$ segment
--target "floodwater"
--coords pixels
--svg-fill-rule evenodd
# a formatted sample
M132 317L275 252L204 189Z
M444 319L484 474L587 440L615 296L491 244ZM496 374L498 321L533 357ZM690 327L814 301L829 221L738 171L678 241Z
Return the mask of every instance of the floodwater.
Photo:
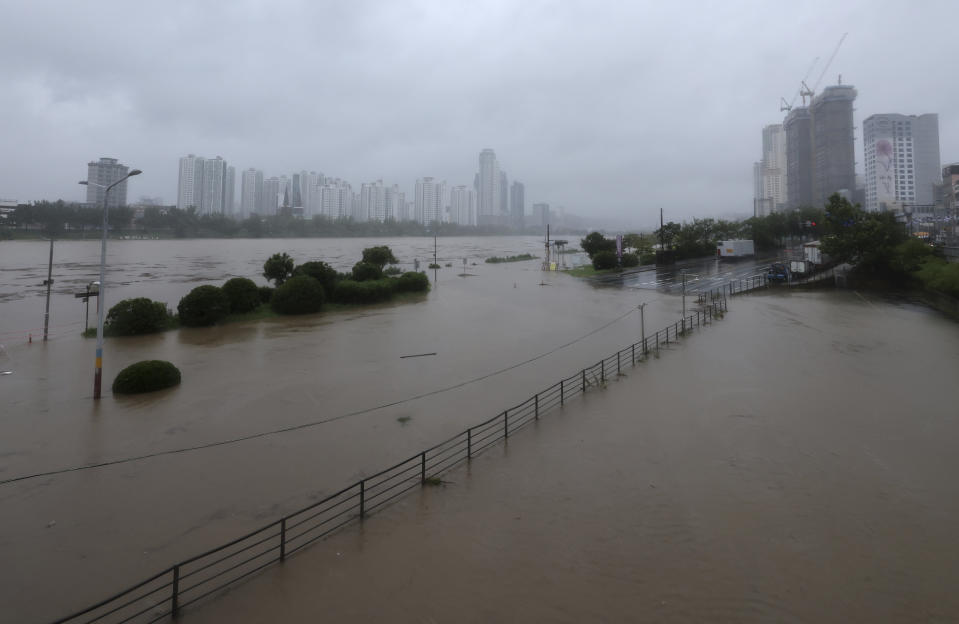
M920 307L885 303L841 292L736 297L725 319L700 331L602 390L593 391L510 438L508 443L445 475L446 486L428 487L186 615L184 622L362 621L367 622L954 622L959 620L959 596L955 593L959 555L957 535L959 410L954 388L959 365L959 335L955 325Z
M957 327L924 308L845 293L772 293L732 299L728 316L601 391L592 393L446 478L454 483L409 498L186 617L211 621L297 621L320 617L398 621L581 620L742 621L955 620L959 612L952 590L959 550L952 535L957 509L957 403L951 390L959 367ZM93 340L79 338L84 307L70 294L97 277L98 241L57 243L52 326L62 329L49 342L28 344L17 332L42 318L45 243L1 243L0 368L13 374L0 377L0 480L187 448L307 423L315 426L247 441L0 485L0 560L0 602L14 621L45 621L81 608L170 565L278 518L501 411L638 338L637 303L646 302L646 332L671 324L681 313L680 297L642 287L610 288L539 270L538 261L486 266L483 257L541 251L533 238L439 238L437 284L422 300L336 313L106 340L105 385L124 366L139 359L169 359L184 372L180 388L135 398L91 399ZM265 258L278 250L348 268L367 245L389 244L406 267L432 257L432 239L234 241L111 241L108 306L122 298L146 295L172 305L195 285L257 274Z

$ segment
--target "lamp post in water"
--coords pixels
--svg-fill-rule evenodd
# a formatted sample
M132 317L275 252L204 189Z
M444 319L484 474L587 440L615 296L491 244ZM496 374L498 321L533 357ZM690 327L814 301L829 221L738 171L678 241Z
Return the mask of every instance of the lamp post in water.
M93 398L98 401L101 397L102 375L102 357L104 314L106 305L105 296L105 272L108 214L108 197L111 189L131 177L143 173L138 169L133 169L123 177L107 186L85 181L80 181L80 185L93 185L104 189L101 251L100 274L98 297L98 310L97 337L95 361L94 394Z

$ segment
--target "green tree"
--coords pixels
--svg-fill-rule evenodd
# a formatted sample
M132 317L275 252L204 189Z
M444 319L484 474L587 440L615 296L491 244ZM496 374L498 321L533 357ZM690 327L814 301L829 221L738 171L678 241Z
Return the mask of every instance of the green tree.
M362 255L362 261L366 263L377 265L382 269L387 264L394 264L399 263L388 246L374 246L363 250Z
M600 232L595 232L588 233L585 238L581 239L581 247L591 259L599 252L606 251L615 252L616 246L615 240L606 239Z
M332 294L338 279L338 275L337 271L325 262L319 261L309 261L296 267L294 271L294 276L299 275L307 275L319 281L328 297Z
M889 272L895 255L896 247L908 239L904 226L896 221L894 215L889 212L868 213L837 194L833 194L827 203L824 221L825 234L822 239L822 251L837 261L855 264L858 271L881 272Z
M294 268L294 263L292 259L286 252L282 253L277 253L271 256L264 264L264 270L263 275L267 280L272 281L278 286L282 285L284 282L292 276Z
M383 277L383 272L380 266L366 262L357 262L352 269L352 279L358 282L378 280Z
M171 362L158 360L149 360L135 363L125 368L118 373L111 387L113 394L132 394L156 391L178 385L181 381L181 373Z

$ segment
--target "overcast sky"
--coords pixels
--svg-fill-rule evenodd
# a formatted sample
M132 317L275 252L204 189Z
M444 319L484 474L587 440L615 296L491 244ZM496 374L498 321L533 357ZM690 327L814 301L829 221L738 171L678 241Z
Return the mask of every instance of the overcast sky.
M659 206L671 220L752 212L752 163L760 158L762 125L781 122L779 97L791 100L814 57L822 57L809 80L812 85L844 32L849 34L818 90L841 77L856 87L857 167L862 172L861 120L874 113L939 113L942 162L959 161L959 84L954 77L956 2L851 1L801 2L591 2L516 0L511 2L295 1L74 1L0 0L0 197L24 201L48 199L82 200L87 162L106 155L145 172L130 183L129 200L152 195L175 204L179 157L191 153L208 157L220 155L237 168L237 202L241 170L255 166L271 176L311 169L358 184L380 178L411 193L416 177L431 176L455 184L472 184L481 148L492 147L510 177L526 183L526 204L543 201L585 216L623 219L640 226L657 223Z

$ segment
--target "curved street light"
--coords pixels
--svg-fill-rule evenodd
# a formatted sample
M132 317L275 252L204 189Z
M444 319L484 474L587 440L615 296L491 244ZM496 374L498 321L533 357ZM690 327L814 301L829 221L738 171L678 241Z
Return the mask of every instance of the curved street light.
M105 272L108 214L108 197L111 189L131 177L143 173L138 169L133 169L123 177L107 186L87 181L79 181L80 185L92 185L104 189L102 233L101 248L100 279L98 297L98 312L97 337L95 363L94 392L93 398L97 400L101 398L102 374L102 356L104 316L106 304L105 299Z

